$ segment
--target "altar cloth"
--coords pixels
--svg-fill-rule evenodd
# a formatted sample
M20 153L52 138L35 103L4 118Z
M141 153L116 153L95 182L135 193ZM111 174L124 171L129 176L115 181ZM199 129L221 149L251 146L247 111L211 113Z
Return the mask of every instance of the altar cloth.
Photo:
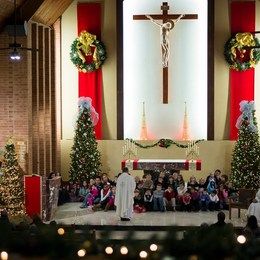
M124 167L128 167L130 171L131 170L195 170L200 171L201 169L201 160L196 160L176 159L129 159L127 160L123 160L121 163L122 170Z

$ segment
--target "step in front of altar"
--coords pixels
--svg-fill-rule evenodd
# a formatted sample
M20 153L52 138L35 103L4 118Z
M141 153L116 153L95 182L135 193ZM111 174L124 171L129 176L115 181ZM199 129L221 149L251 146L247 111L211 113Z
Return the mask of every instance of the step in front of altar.
M201 169L201 160L196 160L176 159L129 159L127 160L123 160L121 163L122 170L125 166L126 167L130 170L181 170L185 171L194 170L200 171Z

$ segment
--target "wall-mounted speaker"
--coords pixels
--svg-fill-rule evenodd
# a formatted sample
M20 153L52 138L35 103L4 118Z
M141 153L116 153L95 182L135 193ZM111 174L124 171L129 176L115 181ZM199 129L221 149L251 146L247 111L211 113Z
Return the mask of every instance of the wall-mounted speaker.
M13 25L15 24L9 24L5 27L5 31L7 32L9 36L15 36L15 26L16 28L16 36L27 36L27 23L25 20L23 24L16 24L16 26Z

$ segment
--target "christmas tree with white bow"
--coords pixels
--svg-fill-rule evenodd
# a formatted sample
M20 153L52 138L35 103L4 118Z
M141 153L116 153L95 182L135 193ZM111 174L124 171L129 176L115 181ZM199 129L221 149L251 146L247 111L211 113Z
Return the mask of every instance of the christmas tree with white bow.
M98 115L95 110L91 103L91 98L85 97L81 97L79 100L79 112L75 130L74 143L71 149L71 155L70 153L71 161L69 173L70 175L70 181L75 182L87 181L92 178L100 174L101 170L101 157L95 135L94 127L98 120Z
M240 101L240 108L241 114L237 121L236 126L239 130L238 140L236 141L235 146L233 152L231 166L231 182L235 188L246 188L257 189L259 188L260 174L260 148L258 131L256 119L255 115L254 102L252 101Z

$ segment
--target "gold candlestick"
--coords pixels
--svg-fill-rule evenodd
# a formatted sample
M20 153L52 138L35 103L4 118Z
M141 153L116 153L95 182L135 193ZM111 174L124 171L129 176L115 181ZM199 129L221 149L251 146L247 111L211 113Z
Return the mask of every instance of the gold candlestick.
M186 154L186 159L188 160L192 160L199 159L199 148L197 144L196 145L195 141L191 141L187 144L187 148L185 152Z
M137 157L137 148L135 144L132 140L128 139L127 140L126 138L125 143L123 147L123 157L128 157L129 161L131 157L131 156L136 157Z

